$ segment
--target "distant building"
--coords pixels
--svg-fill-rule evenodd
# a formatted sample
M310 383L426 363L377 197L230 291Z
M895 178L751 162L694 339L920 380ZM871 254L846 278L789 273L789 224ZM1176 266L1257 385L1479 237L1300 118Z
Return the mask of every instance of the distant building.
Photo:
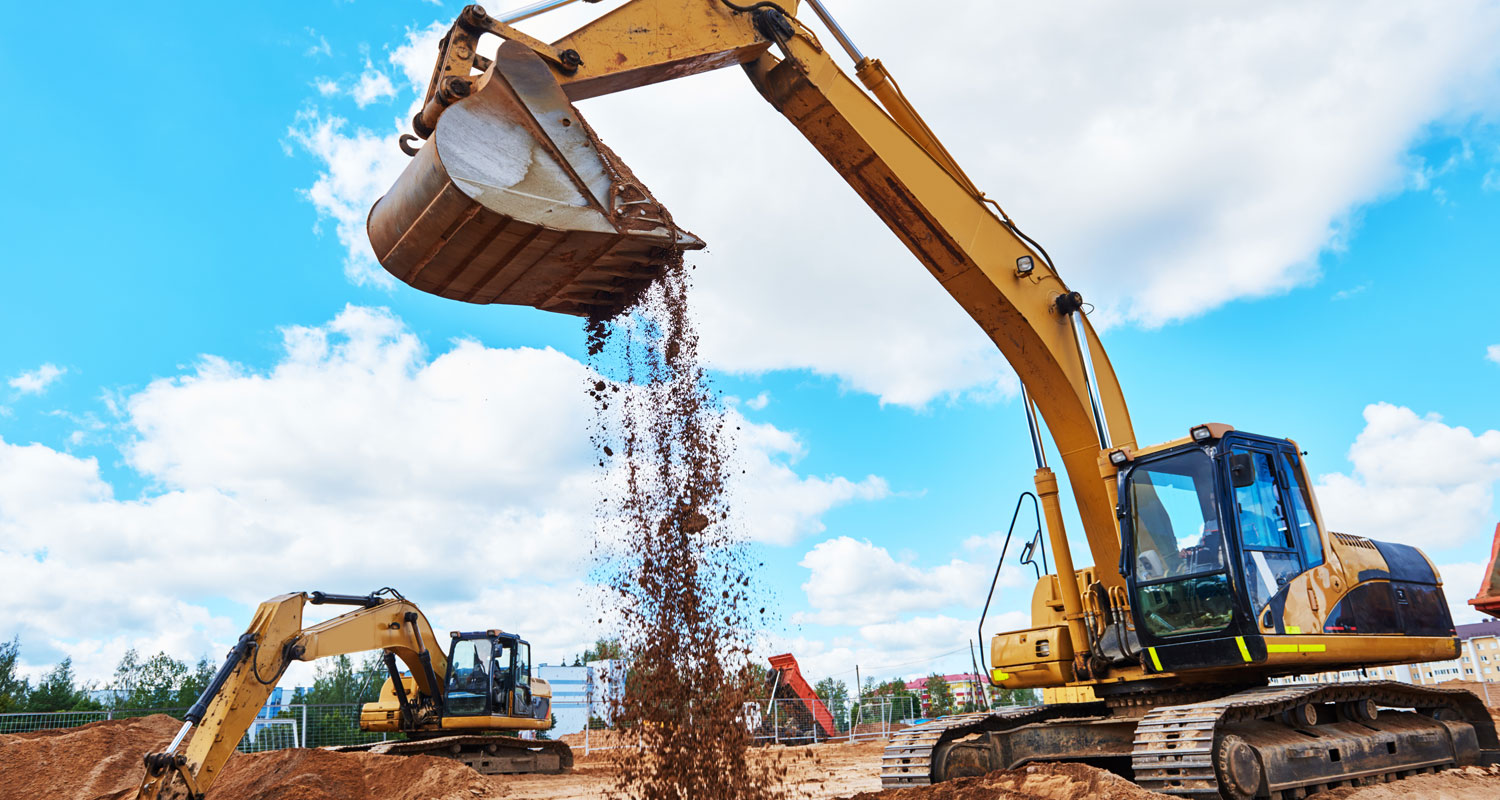
M983 706L983 679L971 674L966 673L941 676L949 685L956 709L961 708L971 701L977 706ZM905 688L919 696L924 714L929 710L929 696L927 685L929 678L923 677L906 683Z
M607 660L590 662L587 666L551 666L543 663L536 667L536 675L550 683L552 690L552 714L557 718L557 726L547 733L553 738L582 731L591 717L609 721L612 716L610 709L612 698L620 696L624 688L624 662Z

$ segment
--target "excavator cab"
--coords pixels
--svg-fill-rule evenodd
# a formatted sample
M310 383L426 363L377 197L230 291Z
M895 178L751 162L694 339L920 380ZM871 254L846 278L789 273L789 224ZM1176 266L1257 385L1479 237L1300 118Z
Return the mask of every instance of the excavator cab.
M1435 571L1416 548L1334 534L1384 562L1375 569L1360 569L1354 577L1355 591L1343 592L1344 566L1330 566L1332 542L1320 523L1304 465L1294 442L1227 429L1220 437L1209 434L1133 458L1118 474L1120 527L1122 532L1121 573L1125 575L1134 623L1131 651L1111 654L1132 661L1142 648L1156 671L1210 668L1260 661L1286 647L1301 655L1300 645L1278 645L1272 637L1321 633L1394 634L1441 637L1453 635L1453 623ZM1306 645L1307 652L1326 652L1326 645Z
M550 716L550 698L533 696L529 644L515 636L497 631L453 632L448 658L448 673L444 679L445 717L502 717L544 720Z

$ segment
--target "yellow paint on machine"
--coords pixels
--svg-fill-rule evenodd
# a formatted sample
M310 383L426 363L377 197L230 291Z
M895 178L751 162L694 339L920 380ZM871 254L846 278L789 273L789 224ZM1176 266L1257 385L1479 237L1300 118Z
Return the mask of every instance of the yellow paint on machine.
M1326 646L1321 644L1268 644L1267 649L1268 653L1276 654L1281 653L1319 653L1326 652Z
M1163 667L1160 661L1155 647L1150 647L1148 650L1153 665L1157 671L1163 671Z
M1244 661L1248 663L1252 661L1251 655L1248 650L1247 645L1243 636L1236 636L1235 638L1240 653Z

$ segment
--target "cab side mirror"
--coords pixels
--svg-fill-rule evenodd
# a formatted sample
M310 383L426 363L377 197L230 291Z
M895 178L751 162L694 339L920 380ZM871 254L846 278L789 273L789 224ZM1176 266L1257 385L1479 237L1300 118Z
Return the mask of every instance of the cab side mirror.
M1230 473L1232 485L1236 488L1242 488L1252 486L1256 479L1253 457L1247 453L1234 453L1229 456Z

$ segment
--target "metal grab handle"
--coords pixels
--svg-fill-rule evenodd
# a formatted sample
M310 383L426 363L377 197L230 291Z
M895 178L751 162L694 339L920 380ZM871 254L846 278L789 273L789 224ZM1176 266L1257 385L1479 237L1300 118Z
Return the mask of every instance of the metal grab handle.
M983 647L984 639L982 630L998 581L1021 508L1027 496L1032 498L1037 527L1031 543L1035 544L1041 540L1042 528L1038 499L1031 491L1025 491L1019 496L1002 550L978 625L978 637L979 647ZM1043 568L1046 563L1044 544L1043 546ZM1029 559L1029 553L1023 563L1035 563ZM1039 581L1042 574L1039 569L1038 574Z

